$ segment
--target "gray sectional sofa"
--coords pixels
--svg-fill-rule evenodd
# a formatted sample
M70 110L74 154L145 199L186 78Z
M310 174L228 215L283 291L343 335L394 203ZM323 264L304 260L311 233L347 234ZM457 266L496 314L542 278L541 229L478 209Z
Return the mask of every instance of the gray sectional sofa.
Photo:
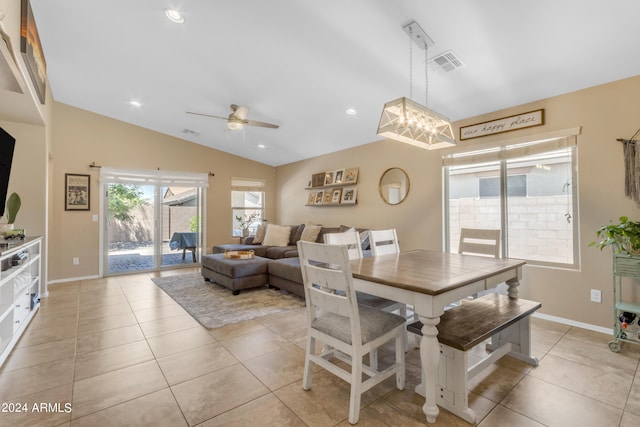
M213 254L204 256L202 264L202 275L207 279L228 287L236 293L240 289L235 289L226 283L230 282L223 277L220 281L220 276L211 265L212 257L216 254L221 254L228 250L241 251L253 250L255 256L268 260L267 266L268 282L269 286L285 290L298 295L304 297L304 291L297 247L297 243L301 236L305 226L305 224L291 226L289 246L266 246L259 244L253 244L253 236L244 239L243 243L218 245L213 247ZM322 227L315 242L324 243L324 234L344 232L352 227L344 226L337 227ZM363 241L363 249L368 249L368 241ZM237 263L241 263L245 260L236 260ZM361 232L366 230L357 229Z

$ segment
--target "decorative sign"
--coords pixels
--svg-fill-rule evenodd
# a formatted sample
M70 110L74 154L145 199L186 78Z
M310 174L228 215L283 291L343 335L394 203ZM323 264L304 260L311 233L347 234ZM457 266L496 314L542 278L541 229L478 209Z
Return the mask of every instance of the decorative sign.
M529 127L544 125L544 109L540 109L534 111L482 123L466 126L460 128L460 140L464 140L521 129Z

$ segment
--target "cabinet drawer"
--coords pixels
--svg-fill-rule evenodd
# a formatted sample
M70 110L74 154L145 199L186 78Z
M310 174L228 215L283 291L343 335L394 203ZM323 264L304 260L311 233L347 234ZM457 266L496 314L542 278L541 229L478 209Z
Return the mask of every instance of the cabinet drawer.
M614 273L619 276L640 277L640 258L636 257L618 256L614 258Z
M15 300L14 309L14 317L13 315L14 323L14 333L21 327L24 320L30 312L30 294L27 292Z

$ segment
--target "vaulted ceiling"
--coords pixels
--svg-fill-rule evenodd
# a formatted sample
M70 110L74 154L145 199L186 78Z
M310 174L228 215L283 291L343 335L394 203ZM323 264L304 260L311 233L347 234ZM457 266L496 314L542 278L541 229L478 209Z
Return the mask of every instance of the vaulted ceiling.
M428 68L428 106L455 121L496 110L640 74L640 39L636 28L640 2L632 0L535 0L456 0L334 0L312 1L288 0L240 0L232 1L186 0L139 1L31 0L45 56L50 87L57 101L263 163L275 166L379 140L376 130L384 102L409 94L409 39L402 27L415 20L436 43L428 51L429 58L451 51L465 66L450 72ZM240 131L228 131L225 120L186 114L190 111L227 117L230 104L247 105L249 119L278 124L279 129L246 126ZM424 53L413 47L412 99L426 103ZM179 25L165 17L164 8L178 9L185 21ZM349 107L357 110L355 117L344 113Z

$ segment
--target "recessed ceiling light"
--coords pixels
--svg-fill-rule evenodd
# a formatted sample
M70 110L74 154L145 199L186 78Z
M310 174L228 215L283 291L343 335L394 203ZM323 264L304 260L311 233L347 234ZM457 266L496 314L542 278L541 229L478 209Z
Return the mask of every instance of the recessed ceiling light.
M131 106L139 108L142 106L142 103L138 101L134 100L131 100L129 103Z
M257 147L263 149L264 149L267 147L263 144L258 144Z
M184 18L178 11L174 9L169 9L167 8L163 10L167 18L173 22L178 23L184 23Z
M354 108L349 108L346 110L346 114L352 116L357 115L357 110Z

